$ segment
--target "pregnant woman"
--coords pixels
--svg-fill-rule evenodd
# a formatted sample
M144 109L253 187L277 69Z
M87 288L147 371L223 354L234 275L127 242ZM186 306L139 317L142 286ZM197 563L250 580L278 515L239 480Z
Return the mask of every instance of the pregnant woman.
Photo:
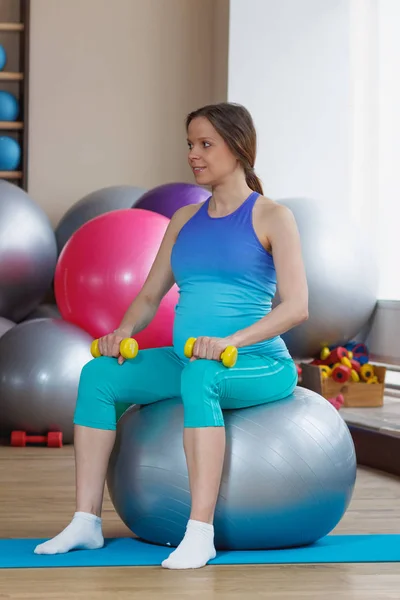
M89 362L82 370L75 413L76 509L72 522L56 537L36 547L35 552L41 554L64 553L74 549L95 549L103 547L101 512L108 461L115 441L116 403L146 404L180 396L184 407L183 441L188 470L191 496L191 511L184 538L161 566L172 569L200 568L215 556L213 519L221 478L225 448L224 409L237 409L279 400L291 394L297 383L296 367L280 335L308 318L308 292L297 226L290 210L263 196L262 186L254 171L256 152L256 133L250 113L240 105L225 103L203 107L187 116L188 162L197 183L212 189L206 202L181 208L172 217L147 280L127 311L118 329L99 339L100 357ZM162 299L176 281L180 291L174 322L173 347L140 350L135 359L125 360L120 356L120 342L144 329L153 318ZM237 362L228 369L221 360L224 350L232 346L238 350ZM183 352L188 337L196 338L190 359ZM272 301L278 288L281 303L272 309Z

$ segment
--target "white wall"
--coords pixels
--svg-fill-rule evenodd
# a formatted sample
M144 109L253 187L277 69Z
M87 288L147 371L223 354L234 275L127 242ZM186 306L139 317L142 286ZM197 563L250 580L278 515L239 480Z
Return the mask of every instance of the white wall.
M361 224L368 234L377 254L376 223L376 208L378 200L379 186L379 171L378 167L379 153L378 145L379 127L378 99L379 95L378 86L379 59L378 54L379 45L378 34L378 0L348 0L350 9L350 95L349 102L352 120L350 132L350 168L351 176L349 202L353 218Z
M400 34L400 0L378 0L379 50L379 181L378 204L374 212L377 218L378 230L379 263L381 272L380 297L386 299L395 299L400 300Z
M400 299L399 251L400 206L400 0L250 0L231 0L229 48L228 100L244 103L254 116L259 136L259 153L256 167L263 181L266 194L276 198L306 196L341 207L360 223L376 253L380 273L379 298Z
M250 0L231 0L228 87L228 99L245 104L253 114L259 134L257 169L265 185L265 193L275 198L291 196L309 196L326 202L344 205L348 203L351 183L349 138L352 119L350 99L350 13L348 0Z

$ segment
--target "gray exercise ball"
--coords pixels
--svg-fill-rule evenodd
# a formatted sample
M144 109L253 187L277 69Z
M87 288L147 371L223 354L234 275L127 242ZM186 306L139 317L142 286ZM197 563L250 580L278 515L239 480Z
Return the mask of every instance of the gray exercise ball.
M5 334L8 330L15 326L15 323L9 320L2 317L0 317L0 337Z
M23 320L26 321L35 319L48 318L52 318L57 319L61 317L59 310L56 304L46 303L40 305Z
M50 221L42 209L32 201L30 197L20 187L0 179L0 315L16 322L20 321L40 303L51 286L57 259L57 252L55 236Z
M350 214L334 206L307 198L295 198L278 200L293 212L299 231L309 290L309 319L298 326L283 334L283 338L294 358L307 358L319 354L322 346L343 345L356 336L369 320L375 308L378 292L378 271L376 257L373 253L370 242L358 225L351 218ZM279 305L280 299L277 293L273 306Z
M245 409L224 411L227 441L225 461L215 516L215 542L218 549L240 550L286 548L310 544L328 534L339 523L351 500L356 478L356 455L349 429L340 415L327 400L312 391L298 387L291 396L276 402ZM188 476L182 441L183 423L183 408L179 398L140 407L134 406L128 409L118 422L116 443L110 459L107 482L111 498L117 513L130 530L146 542L175 546L181 541L190 512L190 498Z
M1 429L3 434L8 434L13 430L20 430L41 435L51 431L62 431L64 443L73 442L73 420L80 374L83 367L92 357L90 353L91 336L76 326L59 319L39 319L24 322L17 325L0 338L0 399Z
M132 208L140 198L147 190L142 188L129 185L122 185L118 186L111 186L97 190L87 195L73 205L65 214L60 221L55 231L59 253L75 231L88 221L102 214L115 210Z

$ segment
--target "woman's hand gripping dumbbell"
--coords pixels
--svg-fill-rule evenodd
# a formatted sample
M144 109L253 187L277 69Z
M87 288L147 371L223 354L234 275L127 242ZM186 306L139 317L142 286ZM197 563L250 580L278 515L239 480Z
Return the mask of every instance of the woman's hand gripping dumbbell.
M130 337L125 337L124 333L117 330L114 332L93 341L91 345L91 353L94 358L97 358L101 356L106 356L118 358L119 365L123 363L125 359L134 359L138 353L139 348L136 340Z
M212 356L210 352L210 358L215 360L220 359L225 367L233 367L236 363L238 355L238 351L236 347L232 345L227 345L223 351L218 350L219 340L216 338L200 338L200 342L202 342L210 348L213 349ZM197 338L191 336L186 342L184 348L184 355L188 358L192 358ZM208 358L207 354L203 358ZM218 359L216 354L216 353L218 354Z

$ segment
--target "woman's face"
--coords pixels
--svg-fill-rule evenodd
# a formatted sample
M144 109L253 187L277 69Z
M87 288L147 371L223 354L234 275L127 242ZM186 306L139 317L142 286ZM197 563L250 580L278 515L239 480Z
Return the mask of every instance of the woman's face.
M212 186L224 180L236 170L238 166L238 161L232 153L225 141L215 129L206 117L197 117L191 121L188 130L188 144L189 148L188 159L189 164L193 171L195 179L197 184L205 186Z

